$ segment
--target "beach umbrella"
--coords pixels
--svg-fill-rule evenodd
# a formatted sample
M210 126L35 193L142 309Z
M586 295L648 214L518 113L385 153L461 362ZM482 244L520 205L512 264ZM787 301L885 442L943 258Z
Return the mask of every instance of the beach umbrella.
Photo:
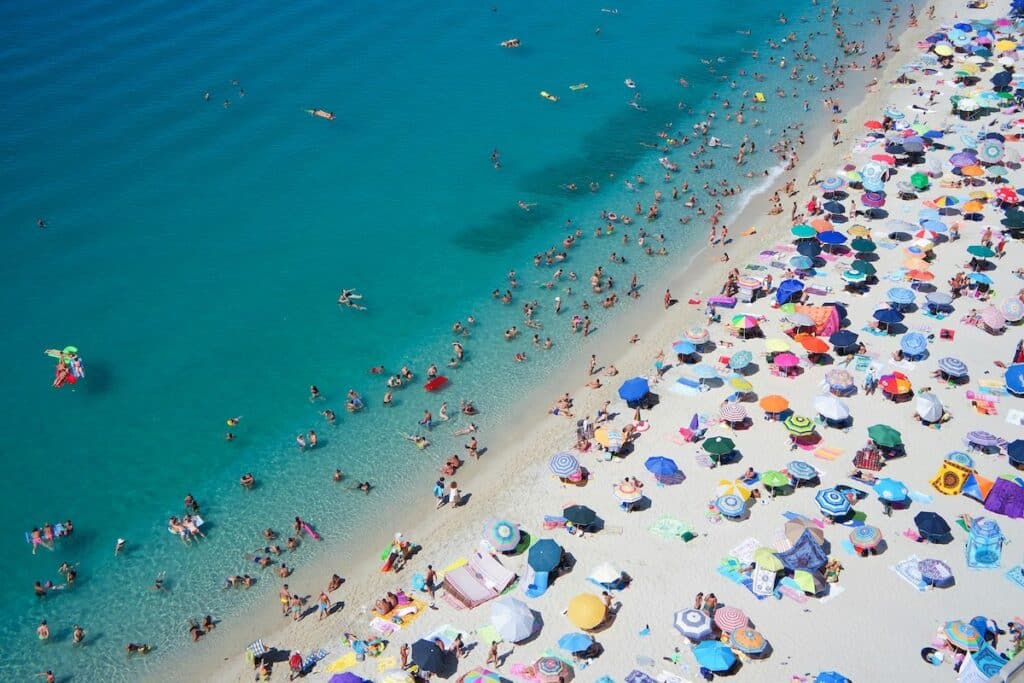
M995 196L999 201L1010 204L1017 204L1020 200L1019 196L1015 190L1009 187L1003 186L995 190Z
M790 345L788 341L776 338L766 339L765 344L766 350L771 353L777 353L789 351Z
M862 237L858 237L853 239L850 246L855 252L864 253L872 253L877 249L876 245L872 240Z
M951 567L946 563L936 559L922 559L918 564L918 570L926 584L942 588L953 585L954 576Z
M865 192L861 197L861 204L870 208L879 208L885 205L885 197L879 192ZM867 179L864 184L867 188Z
M679 471L677 464L672 459L662 456L651 456L645 462L645 468L657 477L673 475Z
M850 502L844 493L835 488L830 487L818 491L815 496L815 500L822 512L831 516L841 516L849 512L851 508Z
M716 497L728 495L737 495L745 501L749 499L751 495L750 490L741 482L737 480L731 480L723 479L718 482L716 489Z
M1004 374L1004 382L1005 386L1009 392L1016 395L1020 395L1024 394L1024 363L1015 363L1008 366Z
M907 272L905 278L916 281L927 282L934 279L934 275L927 271L914 269Z
M831 388L840 390L855 386L854 378L851 373L843 368L835 368L826 373L826 378Z
M882 130L884 126L882 122L877 120L868 120L864 122L864 127L870 130Z
M760 474L760 481L765 487L770 489L781 488L789 485L789 478L781 472L774 470L769 470Z
M729 379L729 384L738 391L743 392L747 392L753 390L753 385L748 381L742 377L738 376L734 376Z
M562 548L553 539L541 539L530 548L528 554L528 564L535 572L550 572L556 568L562 559Z
M851 346L857 342L858 336L857 334L849 330L839 330L831 335L829 338L829 342L836 348L842 348Z
M762 547L755 550L752 557L753 563L759 568L771 572L780 571L785 568L784 563L780 560L772 549L767 547Z
M929 511L923 511L916 514L914 518L914 523L921 535L929 539L946 537L951 531L947 522L939 514Z
M831 214L844 214L846 210L845 206L841 203L836 201L827 201L821 206L824 210Z
M932 423L937 422L941 419L945 412L944 406L941 401L935 394L928 392L921 392L917 397L915 408L915 412L923 421Z
M841 674L835 671L826 671L818 674L815 678L813 683L852 683L850 680Z
M981 321L989 328L997 331L1006 327L1006 320L1002 313L993 306L989 306L980 312Z
M767 648L768 644L764 636L754 629L747 627L743 627L732 631L730 635L730 645L735 649L745 654L752 655L762 654Z
M830 193L840 189L845 185L845 181L843 179L836 176L828 176L818 184L822 191Z
M1014 322L1018 322L1024 318L1024 304L1016 297L1008 297L1001 302L999 309L1007 321Z
M799 460L793 460L786 464L786 470L793 478L804 481L811 480L818 476L818 474L814 467L803 461Z
M926 174L920 172L916 172L910 176L909 182L915 187L920 190L926 189L930 184L930 180Z
M896 396L905 394L911 391L912 385L908 378L902 373L898 372L895 372L881 376L878 383L884 393Z
M834 230L831 230L822 232L817 235L817 239L822 243L828 245L837 245L845 243L847 240L846 236L841 233Z
M995 254L994 250L984 245L972 245L967 247L967 252L972 255L979 258L985 259L993 257Z
M873 160L868 162L861 168L860 173L864 181L871 179L877 180L881 180L887 170L886 166L876 161Z
M732 318L729 323L733 328L743 330L752 329L758 327L758 320L753 316L740 314L742 315L737 315Z
M900 346L904 353L910 356L919 356L924 354L927 349L928 342L922 333L914 332L903 335L900 342Z
M591 509L585 506L579 505L573 505L563 509L563 517L574 524L585 527L593 524L597 517L595 512Z
M1008 39L1000 39L995 43L994 48L996 52L1007 52L1015 50L1017 45L1015 41Z
M934 218L930 218L921 220L921 226L931 232L941 234L947 232L948 229L946 225L939 220ZM915 265L918 265L915 261Z
M600 565L593 570L588 578L600 584L610 584L622 579L622 570L611 563L605 562Z
M773 362L777 367L784 368L789 368L797 366L799 363L799 358L791 352L783 352L774 357Z
M984 448L994 448L999 446L1001 441L998 437L984 430L974 430L967 433L966 438L967 443L976 446Z
M973 283L980 285L991 285L992 281L990 277L982 273L973 272L968 275L968 279Z
M880 446L887 448L893 448L902 444L901 433L891 426L883 424L876 424L868 428L867 432L870 439Z
M685 356L690 355L696 352L696 347L692 342L683 340L681 341L675 341L672 347L672 351L677 354L680 354Z
M714 367L704 363L699 363L701 364L694 365L691 370L696 377L702 380L718 377L718 374Z
M705 640L698 644L692 651L699 665L713 672L720 672L729 670L736 662L736 656L728 646L716 640Z
M519 527L506 520L500 519L489 522L485 530L485 538L494 548L500 552L507 552L515 548L518 544L520 540L520 532Z
M791 267L800 270L807 270L812 268L813 264L812 258L804 255L795 255L788 260Z
M909 304L914 302L916 296L914 291L903 287L892 287L887 292L887 299L892 302L903 305Z
M771 413L780 413L786 410L789 406L788 400L784 397L779 395L770 395L761 399L759 402L760 407L766 412Z
M718 608L715 612L713 619L714 623L724 632L730 632L748 625L749 619L742 610L734 606L726 605Z
M848 406L842 401L834 396L828 395L822 395L814 398L813 404L816 412L826 419L836 421L842 421L850 418L850 412Z
M825 542L825 538L822 529L815 525L810 519L803 517L797 517L787 521L784 526L784 534L786 538L791 544L796 545L805 533L809 534L812 541L821 547ZM825 563L823 560L821 564Z
M825 590L826 583L820 573L799 569L794 571L793 580L801 590L812 595L817 595Z
M795 436L805 436L814 432L815 426L812 420L803 416L792 414L784 421L783 425L789 433Z
M533 668L540 683L558 683L564 680L566 675L571 671L571 666L561 659L551 656L546 656L539 659L534 663Z
M846 232L849 236L869 238L871 234L870 230L865 226L860 224L855 224L847 229Z
M892 324L901 322L904 318L903 314L890 308L875 310L872 317L879 322L885 324Z
M593 629L604 621L606 614L606 607L598 596L587 593L580 593L570 600L567 613L569 619L576 627L586 630Z
M638 502L644 497L642 490L630 481L625 481L616 485L613 490L614 495L621 503L632 504Z
M868 549L876 547L883 539L881 531L876 527L869 525L863 525L854 529L849 533L849 538L852 544L856 547Z
M628 380L621 385L618 391L620 398L628 402L633 402L638 401L645 397L650 391L648 381L644 378L638 376Z
M592 645L594 641L592 636L577 632L564 634L557 642L559 648L571 654L585 651Z
M549 469L555 475L562 478L567 478L572 476L580 470L580 464L577 458L572 454L564 451L554 454L549 462Z
M799 239L808 239L816 236L817 232L814 228L806 224L796 224L791 229L791 234Z
M884 500L892 502L897 502L906 500L909 491L903 482L887 477L877 480L873 487L877 495Z
M714 502L715 507L720 511L722 515L733 518L742 516L746 509L746 503L741 496L734 494L730 494L717 497Z
M925 298L928 303L938 306L948 306L952 301L952 297L950 294L943 292L931 292L926 294Z
M974 465L973 459L966 453L959 451L952 451L945 456L943 460L948 460L952 462L972 469Z
M733 423L742 422L746 419L747 415L746 411L743 406L736 403L728 403L728 402L720 407L720 415L723 420L728 423Z
M460 683L501 683L505 680L499 674L479 666L468 672L459 679Z
M735 353L730 357L728 365L731 369L738 370L745 368L753 361L753 356L750 351L742 350Z
M750 290L756 290L763 286L763 280L750 276L742 276L738 278L737 283L739 287Z
M812 326L814 323L813 319L804 313L794 312L788 315L789 322L796 327L801 327Z
M684 334L686 339L699 344L707 340L709 336L709 333L707 329L698 325L694 325L687 329Z
M503 640L514 643L522 641L530 637L537 629L537 620L531 609L523 602L515 598L505 597L494 603L491 609L491 624Z
M733 441L727 437L717 436L712 438L706 439L702 443L703 449L710 454L715 455L724 455L730 453L735 449L735 445Z
M943 630L945 637L955 646L962 650L971 651L979 650L984 641L982 635L976 628L969 623L961 620L951 621L946 623Z
M828 346L825 341L817 337L808 335L800 337L799 340L800 345L808 352L814 354L820 354L828 351Z
M914 231L917 226L904 220L891 220L887 222L887 227L891 232L898 233L909 233Z
M413 643L411 650L411 661L418 666L420 670L437 674L441 674L444 670L445 666L445 653L434 642L423 639L421 639Z
M710 616L704 612L696 609L685 609L674 613L673 625L680 634L692 641L699 641L711 635L712 631L712 622Z
M1002 159L1004 151L1002 143L996 140L986 140L981 145L978 151L982 161L989 163L996 163Z

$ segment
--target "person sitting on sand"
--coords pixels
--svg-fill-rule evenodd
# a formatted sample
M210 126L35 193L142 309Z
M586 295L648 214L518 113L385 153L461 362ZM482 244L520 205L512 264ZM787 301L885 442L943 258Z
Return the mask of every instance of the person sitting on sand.
M599 377L595 377L588 382L587 382L586 386L591 389L599 389L603 386Z
M609 364L609 365L605 372L605 376L616 376L619 372L613 364Z

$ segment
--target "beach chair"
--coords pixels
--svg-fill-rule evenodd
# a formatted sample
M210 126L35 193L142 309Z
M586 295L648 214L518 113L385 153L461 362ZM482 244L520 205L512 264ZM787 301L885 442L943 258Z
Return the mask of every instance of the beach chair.
M535 598L539 597L545 593L549 584L549 572L533 572L533 578L525 585L524 594L529 598Z

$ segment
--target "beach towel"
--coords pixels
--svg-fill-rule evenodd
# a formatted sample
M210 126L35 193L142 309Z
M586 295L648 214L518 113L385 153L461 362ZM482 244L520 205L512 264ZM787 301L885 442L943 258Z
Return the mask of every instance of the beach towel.
M843 449L822 446L814 451L814 455L819 458L830 461L835 459L842 455Z
M382 636L389 636L399 630L400 626L390 621L383 619L380 617L375 617L370 623L370 628Z
M532 578L528 581L524 581L524 594L529 598L537 598L544 594L548 588L549 576L549 572L536 572L532 570Z
M378 672L384 672L398 667L398 663L395 657L391 656L381 656L377 658L377 666Z
M803 590L797 585L793 579L787 577L780 582L778 590L782 595L791 599L799 604L803 604L808 601L808 597Z
M925 591L926 585L921 576L919 565L920 559L915 555L911 555L910 557L890 567L894 572L910 585L920 592Z
M323 649L320 649L308 655L303 661L301 670L304 672L309 672L316 664L327 656L327 651Z
M357 659L355 652L349 652L333 662L324 669L324 673L337 673L342 672L356 665Z
M541 683L541 679L536 675L532 666L516 663L512 663L509 670L512 675L529 683Z
M1017 565L1006 572L1005 575L1008 580L1024 591L1024 567Z
M647 674L637 669L635 669L627 675L625 679L627 683L657 683L654 679Z
M840 543L840 547L848 554L855 556L858 555L852 543L849 539L843 539Z
M774 595L775 585L777 577L777 573L761 568L755 568L751 575L751 591L754 595L762 598Z
M753 556L756 550L761 547L761 543L756 538L750 537L742 542L730 551L729 555L744 564L749 564L753 562Z

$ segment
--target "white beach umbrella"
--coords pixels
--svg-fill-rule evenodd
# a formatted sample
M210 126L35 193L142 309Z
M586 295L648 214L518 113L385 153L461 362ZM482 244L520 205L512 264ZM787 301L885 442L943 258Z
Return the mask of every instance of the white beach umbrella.
M940 399L934 394L930 392L923 392L918 394L916 400L915 411L920 418L927 422L936 422L941 419L944 413L944 407Z
M841 421L849 418L850 412L848 407L843 401L836 397L831 395L821 395L814 398L813 404L817 413L830 420Z

